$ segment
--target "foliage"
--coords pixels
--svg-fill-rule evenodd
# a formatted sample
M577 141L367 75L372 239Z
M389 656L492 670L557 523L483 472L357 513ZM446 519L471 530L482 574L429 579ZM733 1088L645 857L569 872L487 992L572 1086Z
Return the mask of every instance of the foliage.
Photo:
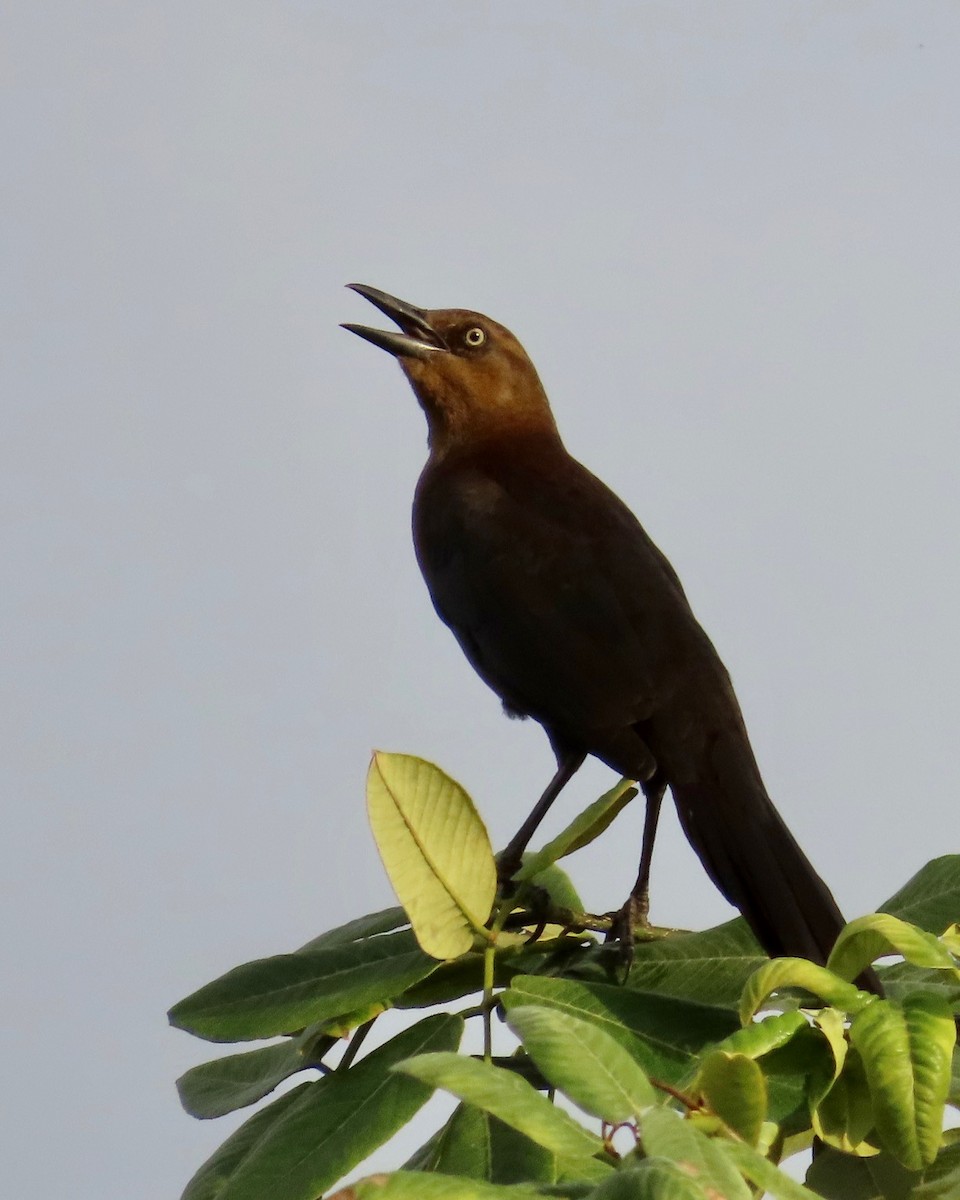
M598 837L635 793L625 781L592 805L562 834L526 860L510 899L496 896L496 865L484 827L466 792L431 764L408 756L376 754L367 784L371 823L387 871L404 906L364 917L320 936L298 950L237 967L174 1006L171 1023L207 1041L280 1040L196 1066L177 1081L183 1106L195 1117L216 1117L253 1104L295 1079L228 1138L188 1183L182 1200L315 1200L387 1142L439 1088L459 1101L450 1118L401 1169L368 1177L336 1194L361 1200L589 1197L599 1200L745 1200L762 1194L787 1200L932 1200L960 1196L960 1141L944 1130L947 1109L960 1107L960 1084L955 1019L960 1009L960 854L933 860L875 913L847 925L826 968L796 958L768 961L740 920L700 933L641 930L628 971L621 948L598 941L611 919L587 915L557 860ZM803 1186L778 1168L783 1159L813 1143L821 1144ZM877 958L886 998L862 992L852 981ZM484 1055L457 1052L467 1020L482 1027ZM384 1042L380 1036L388 1009L408 1024Z

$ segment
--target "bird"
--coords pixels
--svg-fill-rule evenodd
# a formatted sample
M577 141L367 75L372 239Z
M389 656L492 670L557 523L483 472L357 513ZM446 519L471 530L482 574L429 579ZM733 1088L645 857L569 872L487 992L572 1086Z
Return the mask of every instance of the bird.
M687 600L678 575L622 499L567 452L536 369L516 336L487 316L464 309L422 309L368 285L347 284L398 326L390 331L348 322L342 327L395 356L427 419L428 457L415 490L412 521L416 558L439 618L449 627L475 671L497 693L508 715L533 718L543 727L556 758L556 771L531 813L500 857L500 877L509 880L543 815L589 755L640 784L648 803L638 878L618 916L620 935L647 921L650 864L661 802L669 788L684 833L717 889L742 915L767 955L802 957L824 965L845 922L838 905L776 809L765 788L729 674Z

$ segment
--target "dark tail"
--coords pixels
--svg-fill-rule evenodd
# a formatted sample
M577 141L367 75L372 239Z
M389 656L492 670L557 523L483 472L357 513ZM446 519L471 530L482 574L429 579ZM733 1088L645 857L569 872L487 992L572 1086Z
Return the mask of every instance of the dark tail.
M683 830L717 888L742 914L762 947L772 957L796 955L824 965L845 921L831 893L812 866L767 795L746 738L719 738L712 747L705 778L671 787ZM872 972L864 972L857 985L879 992L879 983Z

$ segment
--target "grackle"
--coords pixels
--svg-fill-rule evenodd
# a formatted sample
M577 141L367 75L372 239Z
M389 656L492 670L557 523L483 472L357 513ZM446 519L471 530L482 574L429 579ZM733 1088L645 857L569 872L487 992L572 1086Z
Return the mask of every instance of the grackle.
M348 323L344 327L396 357L427 417L429 456L416 489L412 526L417 558L435 607L479 675L498 694L508 714L533 717L543 726L557 759L557 772L500 860L501 877L509 878L543 814L589 753L641 785L648 801L640 873L619 918L622 936L646 918L649 866L660 803L668 786L687 837L719 891L741 912L767 954L801 956L823 964L845 922L831 894L794 839L766 792L727 671L691 609L675 571L622 501L566 451L534 365L512 333L488 317L465 310L423 310L364 284L349 285L397 324L399 333Z

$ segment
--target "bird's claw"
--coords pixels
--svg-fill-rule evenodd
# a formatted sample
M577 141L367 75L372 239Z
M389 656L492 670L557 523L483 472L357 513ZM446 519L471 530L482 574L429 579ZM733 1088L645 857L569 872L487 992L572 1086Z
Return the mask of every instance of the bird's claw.
M624 972L622 982L626 982L632 965L635 951L636 931L651 929L648 917L649 907L649 897L645 893L639 896L631 894L621 908L610 915L611 923L604 940L606 944L616 942L620 966Z

